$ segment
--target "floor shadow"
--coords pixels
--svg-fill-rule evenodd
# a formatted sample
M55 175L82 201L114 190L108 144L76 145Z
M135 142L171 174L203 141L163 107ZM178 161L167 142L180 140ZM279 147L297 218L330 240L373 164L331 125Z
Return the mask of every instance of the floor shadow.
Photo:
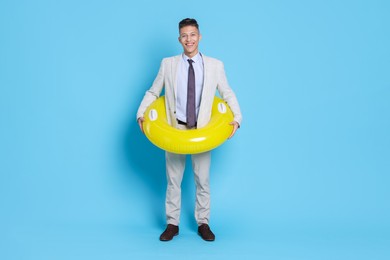
M141 179L142 183L144 183L150 193L142 199L149 198L149 201L145 201L150 207L150 211L155 219L155 224L160 227L165 225L164 206L166 188L165 161L165 152L151 144L144 134L140 130L135 120L134 116L132 116L125 134L123 143L123 150L125 158L131 169L129 173ZM131 115L135 115L135 112Z
M150 45L150 39L145 40L145 48L143 49L145 60L141 63L137 63L137 72L131 80L131 84L129 88L134 84L139 86L137 82L144 87L137 87L130 98L129 117L126 119L124 136L122 136L120 142L122 152L129 170L128 172L132 176L127 176L130 181L135 177L139 178L149 192L146 196L142 198L148 205L156 226L160 228L166 226L165 211L166 176L165 169L165 152L152 144L140 130L135 118L136 112L145 92L150 86L157 74L161 60L163 57L172 52L171 41L166 35L161 35L159 48L155 48L154 45ZM129 189L131 189L131 184L130 182Z

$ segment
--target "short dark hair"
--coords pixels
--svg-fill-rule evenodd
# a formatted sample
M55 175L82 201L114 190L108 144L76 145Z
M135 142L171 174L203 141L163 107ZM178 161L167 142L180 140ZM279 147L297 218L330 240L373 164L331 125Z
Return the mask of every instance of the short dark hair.
M196 20L192 18L186 18L182 20L179 23L179 30L184 27L187 26L195 26L199 31L199 26Z

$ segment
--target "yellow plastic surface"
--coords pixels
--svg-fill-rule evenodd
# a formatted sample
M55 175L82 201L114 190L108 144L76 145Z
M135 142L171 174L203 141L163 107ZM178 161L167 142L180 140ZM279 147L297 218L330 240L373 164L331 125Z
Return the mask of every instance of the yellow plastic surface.
M205 152L213 149L217 147L227 140L233 130L233 126L229 124L233 121L233 114L226 102L215 96L212 108L211 118L208 124L204 127L199 129L183 130L176 129L168 124L167 121L165 106L165 99L162 95L149 106L145 113L145 120L143 124L143 128L146 136L153 144L162 149L169 152L179 154L195 154Z

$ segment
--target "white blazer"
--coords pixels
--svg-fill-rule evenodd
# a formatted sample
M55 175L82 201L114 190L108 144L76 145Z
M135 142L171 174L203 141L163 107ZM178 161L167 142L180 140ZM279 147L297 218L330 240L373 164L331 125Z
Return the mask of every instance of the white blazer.
M210 119L213 101L217 89L222 99L226 101L234 114L234 121L238 122L241 126L242 117L239 105L235 95L228 83L225 73L223 63L216 59L202 55L204 66L204 81L199 111L197 121L197 129L207 125ZM145 94L137 112L137 119L144 116L144 113L150 104L159 97L164 86L165 88L165 98L167 118L170 125L176 127L177 123L176 114L177 73L181 55L165 58L162 61L158 74L149 90Z

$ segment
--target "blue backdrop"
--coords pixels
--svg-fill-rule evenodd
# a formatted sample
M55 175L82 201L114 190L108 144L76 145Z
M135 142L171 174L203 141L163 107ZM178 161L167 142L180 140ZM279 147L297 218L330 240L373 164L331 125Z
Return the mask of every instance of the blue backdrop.
M389 204L390 164L390 3L384 0L350 1L203 1L102 1L21 1L1 0L0 8L0 259L128 259L198 259L206 257L229 259L385 259L390 257L390 208ZM197 236L193 212L195 191L191 170L187 169L183 183L183 210L180 236L167 244L157 240L164 227L165 171L164 152L153 146L140 132L135 120L135 114L144 93L156 76L162 58L180 53L177 24L185 16L198 19L203 37L199 47L203 53L224 61L228 79L240 102L244 118L242 127L234 138L213 151L211 184L212 194L211 225L217 236L215 243L206 243Z

